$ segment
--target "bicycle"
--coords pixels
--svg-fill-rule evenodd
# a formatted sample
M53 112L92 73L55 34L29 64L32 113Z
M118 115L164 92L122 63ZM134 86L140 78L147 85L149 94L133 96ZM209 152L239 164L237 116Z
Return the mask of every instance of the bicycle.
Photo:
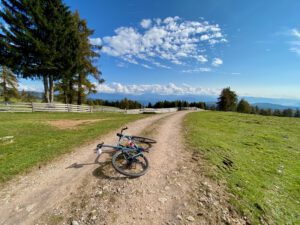
M114 168L120 173L126 176L133 177L138 177L144 175L147 171L149 167L149 163L147 158L143 154L143 152L148 150L138 145L135 140L142 141L146 141L143 143L156 143L156 141L152 139L143 137L126 135L122 134L124 130L129 129L126 127L121 129L121 133L116 133L119 138L117 145L105 145L104 142L98 144L96 150L98 156L102 153L102 148L111 148L117 151L112 158L112 164ZM124 146L123 139L127 139L127 146Z

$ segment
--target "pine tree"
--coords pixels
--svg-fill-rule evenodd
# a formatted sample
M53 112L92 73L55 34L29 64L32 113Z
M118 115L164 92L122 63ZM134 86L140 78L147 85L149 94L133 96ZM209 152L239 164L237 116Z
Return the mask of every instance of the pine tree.
M294 116L296 117L300 117L300 110L298 109L297 109Z
M0 39L0 64L7 65L24 78L38 78L43 79L44 89L44 100L52 103L54 95L54 89L53 84L55 80L61 79L62 75L69 74L74 66L73 58L74 54L74 50L79 43L79 40L77 40L73 29L74 25L71 13L68 7L60 0L4 0L0 0L4 8L0 12L0 16L8 26L1 26Z
M241 113L249 113L251 112L251 108L250 104L246 101L247 100L241 99L238 104L237 107L237 111Z
M9 101L9 100L11 96L17 97L18 95L18 81L15 75L10 69L5 66L1 66L3 67L0 67L0 96L3 96L5 102Z
M56 88L59 92L59 98L62 99L66 103L72 103L76 100L79 105L83 103L87 95L91 93L96 93L96 88L95 84L90 81L89 76L90 76L96 80L96 82L101 83L105 81L101 77L101 72L93 65L93 61L100 57L99 52L102 46L93 45L89 42L89 37L95 32L87 27L87 21L80 19L79 13L76 11L73 16L74 30L76 37L79 42L78 46L74 50L74 56L72 57L74 61L74 66L70 74L64 74L62 79L56 83Z
M218 99L217 105L219 110L224 111L234 111L236 110L237 102L237 96L235 92L230 90L230 87L226 88L224 88L221 93L219 98Z

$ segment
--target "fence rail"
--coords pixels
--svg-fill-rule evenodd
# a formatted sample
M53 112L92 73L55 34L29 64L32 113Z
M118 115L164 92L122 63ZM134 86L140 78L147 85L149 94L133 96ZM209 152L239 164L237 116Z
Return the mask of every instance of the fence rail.
M82 105L65 104L53 103L0 103L0 112L92 112L92 108L90 106Z
M174 112L178 111L178 108L164 108L158 109L150 108L136 109L132 109L128 110L111 107L95 107L84 105L63 104L59 103L0 103L0 112L112 112L130 114L155 113L156 114ZM188 107L184 108L180 108L180 110L200 110L199 108L193 107Z

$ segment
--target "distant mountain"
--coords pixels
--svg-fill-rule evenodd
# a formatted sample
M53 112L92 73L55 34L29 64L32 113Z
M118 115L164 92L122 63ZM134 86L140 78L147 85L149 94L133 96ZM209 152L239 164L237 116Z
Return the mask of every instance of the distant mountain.
M110 94L106 93L99 93L95 94L91 94L89 97L93 99L101 99L113 101L120 100L126 98L137 101L145 105L151 102L152 104L158 101L162 101L166 100L171 101L178 100L182 100L190 102L198 102L200 101L205 102L211 105L217 102L219 96L201 95L170 95L146 94L138 95L114 93ZM294 99L266 98L246 96L241 96L240 99L242 98L246 99L249 103L253 105L257 105L262 108L281 109L291 108L295 109L296 108L300 108L300 99Z
M25 91L25 93L37 99L42 99L43 97L43 93L42 92L30 91ZM22 91L19 91L20 96L22 93Z
M269 98L245 96L246 97L239 97L245 99L251 104L261 104L269 103L271 104L284 106L285 108L288 107L296 107L300 108L300 99L296 99L278 98Z
M112 94L102 93L99 93L95 94L91 94L89 97L93 99L101 99L113 101L120 100L126 98L137 101L145 105L151 102L152 104L158 101L165 101L163 100L172 101L179 100L191 102L200 102L198 101L207 102L214 102L218 99L217 98L216 96L212 96L186 95L168 95L148 94L137 95L127 94Z
M289 108L294 110L299 109L300 109L300 107L292 106L286 106L277 104L267 103L255 103L251 105L256 106L260 108L261 109L265 109L280 110L288 109Z

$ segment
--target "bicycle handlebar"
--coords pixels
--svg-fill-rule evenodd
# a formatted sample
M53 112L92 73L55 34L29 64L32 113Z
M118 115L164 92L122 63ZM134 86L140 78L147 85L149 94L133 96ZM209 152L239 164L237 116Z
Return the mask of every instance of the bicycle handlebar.
M128 127L125 127L121 129L121 133L122 135L123 131L128 129Z
M99 144L98 143L97 148L99 148L100 150L100 147L101 149L104 144L104 142L103 142Z

